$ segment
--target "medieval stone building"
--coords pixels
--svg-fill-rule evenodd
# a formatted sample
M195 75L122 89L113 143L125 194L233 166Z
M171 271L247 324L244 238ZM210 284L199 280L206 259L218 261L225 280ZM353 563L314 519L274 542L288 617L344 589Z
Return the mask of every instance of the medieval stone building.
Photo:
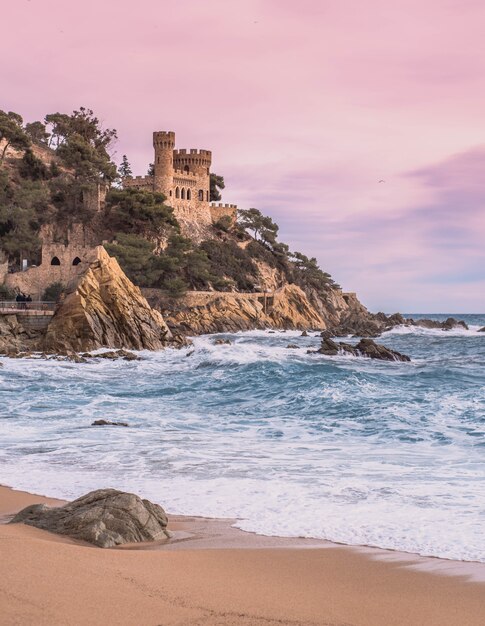
M175 133L171 131L158 131L153 133L154 161L154 176L127 178L123 179L123 187L145 189L163 193L169 206L173 207L176 218L183 223L196 223L200 226L209 225L225 215L234 218L237 208L234 204L210 203L210 169L212 161L212 154L210 150L196 149L175 149Z

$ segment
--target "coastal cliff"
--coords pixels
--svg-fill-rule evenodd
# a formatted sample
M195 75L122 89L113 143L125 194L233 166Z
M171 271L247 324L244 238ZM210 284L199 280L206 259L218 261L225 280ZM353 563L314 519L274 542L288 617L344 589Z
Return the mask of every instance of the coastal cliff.
M110 257L103 248L99 248L97 260L91 264L73 292L67 295L58 308L48 328L42 343L43 350L47 352L94 350L103 347L116 348L157 350L165 347L173 337L159 312L152 309L137 287L128 279L121 269L116 259Z
M366 319L372 317L354 294L345 294L336 289L329 289L327 294L323 297L315 292L308 295L296 284L285 284L273 291L265 293L226 293L208 292L188 293L177 301L166 297L160 291L147 289L143 291L151 305L161 311L168 326L176 333L194 335L268 328L281 329L322 330L338 325L346 316L360 315Z

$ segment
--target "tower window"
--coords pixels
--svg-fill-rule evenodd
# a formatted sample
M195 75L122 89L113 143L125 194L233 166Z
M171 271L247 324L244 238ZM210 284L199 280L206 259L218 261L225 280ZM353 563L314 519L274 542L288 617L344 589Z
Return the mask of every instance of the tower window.
M60 266L61 264L59 258L56 256L54 256L51 261L51 265L56 266Z
M185 190L186 189L182 188L181 193L181 199L185 199Z
M190 189L187 189L187 200L191 200L191 193Z
M72 265L75 266L76 266L80 264L81 263L81 259L78 257L77 257L73 260Z
M198 192L198 199L199 201L203 201L204 199L204 192L201 188Z
M175 197L178 198L180 198L180 191L179 187L176 187L175 193Z
M189 166L187 165L184 166L184 171L187 172L189 172Z

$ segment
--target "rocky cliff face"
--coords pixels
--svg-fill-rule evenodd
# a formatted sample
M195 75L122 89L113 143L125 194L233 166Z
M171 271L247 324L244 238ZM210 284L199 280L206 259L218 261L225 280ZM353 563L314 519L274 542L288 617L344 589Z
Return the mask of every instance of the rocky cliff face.
M251 294L225 293L216 294L201 304L194 304L194 300L188 298L180 303L177 310L171 310L159 302L169 327L178 332L192 335L243 330L270 328L285 329L324 329L338 322L343 312L347 313L354 309L368 315L367 311L356 298L348 302L340 291L330 294L327 301L314 297L312 302L302 289L292 284L288 284L268 294L265 301L264 297L255 297Z
M103 347L116 348L157 350L166 346L172 336L160 313L151 308L139 290L126 276L115 259L110 257L103 248L98 248L98 258L90 266L80 280L75 290L66 297L57 310L42 342L42 349L49 352L94 350Z
M30 330L24 327L15 314L10 315L0 315L0 354L14 354L20 351L33 349L38 341L40 333L35 331Z

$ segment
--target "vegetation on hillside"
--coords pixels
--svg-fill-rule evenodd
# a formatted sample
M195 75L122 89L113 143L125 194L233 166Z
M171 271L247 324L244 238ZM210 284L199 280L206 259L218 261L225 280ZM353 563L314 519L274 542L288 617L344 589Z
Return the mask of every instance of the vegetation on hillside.
M44 120L25 123L18 113L0 111L0 249L17 267L23 257L36 263L40 246L39 229L45 223L67 226L74 221L89 224L99 243L105 240L108 252L116 257L129 277L139 286L160 288L177 297L190 289L203 290L207 289L249 291L261 289L258 262L276 270L277 281L299 284L303 289L321 293L336 286L329 275L320 269L315 258L309 258L299 252L290 252L289 247L278 240L278 225L255 208L239 211L236 223L227 215L214 224L212 236L198 245L183 236L172 209L166 205L163 194L133 188L125 189L116 186L123 177L133 175L128 157L124 154L118 168L110 155L117 135L114 129L105 129L91 110L83 107L69 114L55 113L46 115ZM109 187L104 209L100 213L85 199L99 184ZM225 185L223 176L210 174L210 199L218 202ZM7 158L9 148L21 152L21 158ZM153 163L148 170L153 174Z

